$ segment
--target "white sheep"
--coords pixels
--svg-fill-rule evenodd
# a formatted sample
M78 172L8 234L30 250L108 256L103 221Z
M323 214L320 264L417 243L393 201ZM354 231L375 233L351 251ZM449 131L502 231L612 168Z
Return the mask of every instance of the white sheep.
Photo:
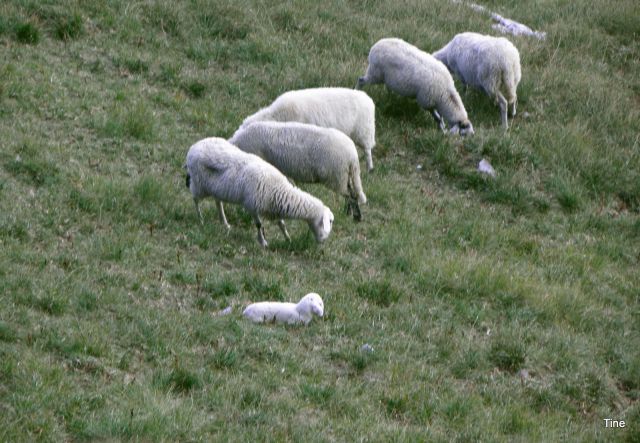
M451 133L457 133L461 135L474 134L473 128L461 99L455 87L452 76L444 65L429 54L400 39L394 38L386 38L378 41L371 47L368 57L368 67L364 76L359 78L356 86L357 90L368 84L379 84L384 83L388 89L402 96L416 98L418 103L422 108L430 111L440 128L444 130L443 117L451 129Z
M270 163L295 182L310 183L321 183L346 198L347 212L353 211L354 220L361 221L359 203L366 204L366 197L363 191L360 175L360 168L357 150L352 140L342 132L332 128L325 128L304 123L264 121L266 122L255 122L237 130L229 142L244 151L258 156Z
M503 37L496 37L470 32L466 32L457 35L445 46L433 54L435 58L443 62L451 72L458 76L464 84L479 88L492 98L500 108L502 125L508 128L507 113L507 106L511 105L511 117L516 115L517 87L521 79L521 69L519 52L515 46L507 39Z
M324 313L324 306L322 298L316 293L309 293L302 298L297 304L284 302L260 302L251 304L243 311L243 315L255 323L271 322L275 322L291 324L297 324L301 323L306 325L311 321L313 314L322 317Z
M241 129L256 121L293 121L325 127L334 128L346 134L365 151L367 167L370 172L373 168L372 151L375 145L375 106L372 100L365 92L344 88L326 87L289 91L282 94L269 106L260 110L243 121Z
M222 203L227 202L241 204L252 216L258 231L258 241L263 247L267 247L261 217L279 220L278 224L286 238L290 239L282 218L302 219L307 222L314 235L317 242L323 242L330 234L334 217L330 209L315 197L293 186L281 172L257 156L242 151L222 138L206 138L196 143L189 149L186 160L187 178L187 185L191 191L199 218L202 220L199 204L200 199L211 196L216 200L221 221L229 229Z

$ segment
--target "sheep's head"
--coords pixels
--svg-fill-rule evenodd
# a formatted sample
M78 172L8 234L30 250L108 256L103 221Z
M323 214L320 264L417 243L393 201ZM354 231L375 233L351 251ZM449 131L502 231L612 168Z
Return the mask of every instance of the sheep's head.
M324 311L324 306L322 298L316 293L309 293L302 298L298 304L299 310L306 312L312 313L322 318Z
M472 124L468 119L464 121L458 122L450 129L450 134L454 135L458 134L462 136L473 135L474 131Z
M331 232L332 226L334 220L334 216L331 211L328 207L324 206L322 216L318 219L310 221L309 224L310 227L314 233L317 242L320 243L326 240Z

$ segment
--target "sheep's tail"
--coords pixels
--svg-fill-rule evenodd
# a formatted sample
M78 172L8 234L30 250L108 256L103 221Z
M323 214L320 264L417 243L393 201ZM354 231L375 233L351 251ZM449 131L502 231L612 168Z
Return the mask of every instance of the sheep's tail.
M365 204L367 201L366 195L364 194L361 181L360 172L359 162L357 161L351 164L349 168L349 179L351 187L354 193L353 197L357 199L359 204Z
M507 96L507 100L509 100L508 96L512 95L511 94L511 86L513 83L513 76L511 70L503 68L500 76L497 82L497 86L496 91L502 92Z
M507 100L510 103L514 101L516 97L516 90L520 75L519 68L519 64L517 64L508 69L503 69L502 76L502 85L500 85L499 90L504 92Z

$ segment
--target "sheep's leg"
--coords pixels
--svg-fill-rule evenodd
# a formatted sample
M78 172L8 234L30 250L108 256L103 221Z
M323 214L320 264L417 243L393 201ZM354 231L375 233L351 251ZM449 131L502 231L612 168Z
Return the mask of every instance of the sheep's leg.
M344 211L346 215L351 215L352 213L351 199L349 197L345 197L345 202Z
M348 184L347 187L348 191L350 195L344 195L345 201L344 211L346 215L351 215L352 213L352 201L353 199L349 196L353 194L351 188L350 184Z
M260 245L265 249L268 245L264 235L264 228L260 219L258 215L254 215L254 220L258 233L257 239Z
M432 109L430 112L436 122L441 130L444 132L446 132L445 124L443 119L436 109Z
M193 199L195 206L196 210L199 220L201 224L204 224L203 219L199 205L199 200L195 198Z
M498 93L496 97L496 101L500 109L502 126L506 129L508 128L507 113L508 103L505 97L500 93Z
M347 187L349 194L348 196L345 196L346 205L347 209L347 215L353 215L354 220L358 222L362 220L362 217L358 201L358 196L353 187L351 183L348 183Z
M281 219L278 221L278 225L280 229L285 237L290 243L291 239L287 230L286 227L285 223L283 219Z
M231 227L227 221L224 211L223 205L222 201L216 200L216 204L218 209L219 216L221 223L225 226L228 231Z
M354 221L359 222L362 220L362 216L357 199L352 199L351 204L351 206L353 210L353 215Z
M514 98L512 102L511 103L511 111L510 113L512 118L514 118L516 114L516 110L517 98Z
M372 153L372 149L368 148L370 149L366 149L365 154L366 152L366 160L367 168L368 172L371 172L373 169Z

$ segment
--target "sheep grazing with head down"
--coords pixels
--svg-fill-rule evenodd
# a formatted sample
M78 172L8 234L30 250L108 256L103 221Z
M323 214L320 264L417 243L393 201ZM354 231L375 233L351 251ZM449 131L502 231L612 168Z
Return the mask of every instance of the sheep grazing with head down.
M201 222L202 218L198 202L205 197L212 197L216 200L222 224L229 228L223 209L223 202L227 202L241 204L252 216L258 231L258 241L262 247L267 247L261 217L279 220L278 224L286 238L290 239L282 218L302 219L307 222L317 242L323 242L330 234L334 217L331 211L317 198L293 186L284 175L273 166L255 155L246 153L222 138L205 138L189 148L186 161L187 177L187 185L191 191Z
M243 315L255 323L274 322L292 324L302 324L307 325L311 320L314 314L322 318L324 311L324 306L322 298L316 293L309 293L302 298L297 304L284 302L260 302L251 304L243 311Z
M252 123L238 130L229 141L243 151L257 155L277 168L288 177L297 182L308 183L321 183L346 198L348 212L353 211L353 216L356 221L361 221L360 203L367 203L362 187L358 154L352 139L336 129L295 122L280 122L266 121Z
M326 87L290 91L283 93L269 106L258 111L244 120L241 126L243 128L254 122L261 121L278 121L282 122L291 121L311 124L323 127L334 128L349 136L365 152L368 171L373 170L372 151L375 145L375 105L369 96L363 91L355 91L351 89L334 87Z
M356 86L357 90L368 84L385 84L388 89L404 97L415 97L418 103L422 108L430 111L440 128L444 130L444 119L449 126L452 134L469 135L474 133L473 128L461 99L455 87L452 76L444 65L429 54L400 39L394 38L386 38L378 41L371 47L368 57L368 67L364 76L359 78Z
M441 49L433 53L434 57L444 63L451 72L458 76L463 83L481 89L492 98L500 108L502 125L508 129L507 110L509 105L512 119L516 115L517 87L521 79L521 69L519 52L515 46L507 39L503 37L496 37L470 32L466 32L457 35Z

